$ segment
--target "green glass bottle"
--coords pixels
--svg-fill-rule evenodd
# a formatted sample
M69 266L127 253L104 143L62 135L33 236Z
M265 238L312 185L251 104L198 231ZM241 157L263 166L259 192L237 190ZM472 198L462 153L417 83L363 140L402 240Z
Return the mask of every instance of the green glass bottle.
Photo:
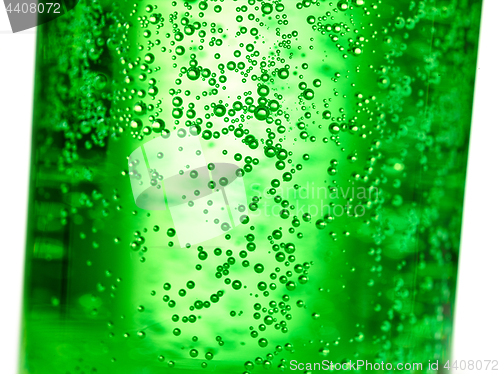
M81 0L71 12L38 27L34 124L20 370L22 374L104 373L108 374L213 373L305 372L354 364L367 372L378 372L372 365L417 364L410 372L431 372L429 362L449 360L463 199L481 7L481 0L363 0L239 1Z

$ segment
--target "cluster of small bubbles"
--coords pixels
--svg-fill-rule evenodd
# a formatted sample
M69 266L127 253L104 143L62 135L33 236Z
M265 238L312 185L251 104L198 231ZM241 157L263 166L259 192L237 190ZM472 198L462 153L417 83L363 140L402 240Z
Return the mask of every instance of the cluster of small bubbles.
M310 292L300 288L310 282L310 262L301 262L301 256L311 256L293 238L307 240L311 230L338 243L357 231L324 231L335 219L331 214L314 215L300 211L282 191L293 186L295 192L301 192L301 173L317 172L314 165L321 165L319 173L332 190L338 189L335 179L342 180L344 173L351 173L352 180L366 182L376 174L376 156L363 166L365 155L350 148L348 136L359 137L381 133L387 122L401 127L389 136L399 139L414 123L403 116L398 103L389 111L372 95L355 92L356 112L340 100L353 96L354 74L366 68L361 64L351 69L345 61L338 61L326 50L321 65L315 59L320 33L339 57L362 61L371 53L366 42L379 37L389 52L379 53L381 59L390 61L378 71L372 86L394 97L410 97L413 78L398 78L390 63L408 46L391 32L411 30L419 19L395 14L391 25L368 38L367 28L354 24L355 12L380 12L380 6L365 7L366 0L335 0L320 14L320 0L300 0L290 12L284 12L288 2L250 0L235 4L237 27L233 30L223 27L223 19L232 7L229 2L189 1L172 3L174 13L161 15L159 5L133 5L138 14L140 31L138 47L142 58L130 61L125 48L120 49L121 84L125 90L116 92L116 100L125 102L126 109L113 113L117 128L125 129L137 140L159 136L169 138L170 132L185 126L178 134L185 137L201 135L200 140L210 148L228 135L242 147L233 155L240 168L234 173L238 177L248 176L270 166L274 172L272 177L264 181L265 191L280 210L275 219L265 231L245 214L239 220L251 233L242 237L231 231L233 224L219 218L216 222L224 232L228 246L239 239L244 244L238 249L199 247L195 253L196 271L209 269L229 294L242 296L247 290L260 301L253 305L252 315L257 324L249 330L255 346L265 348L275 340L261 337L272 328L286 333L292 322L291 309L297 307L321 324L320 314L307 309L305 301L288 296L277 297L277 292ZM206 285L201 282L172 280L172 284L164 283L163 307L173 308L187 300L190 310L201 315L172 314L172 322L193 323L201 318L203 309L219 303L224 294L222 290L195 301L188 298ZM133 251L143 255L147 250L145 243L160 237L160 226L171 240L177 232L160 221L158 225L148 225L150 232L136 232L130 246ZM283 350L293 352L293 345L288 343L276 346L275 351L244 363L244 369L251 372L256 364L269 368L274 357ZM91 78L92 93L109 91L115 83L109 74L94 73ZM79 134L92 138L102 126L85 119L79 126ZM215 191L231 184L234 175L215 178L205 185ZM166 91L162 71L167 54L175 76ZM197 348L183 351L192 358L213 359L215 353ZM406 194L390 194L388 200L393 207L405 207L408 203ZM150 169L150 184L160 189L164 179L159 170ZM338 153L335 160L318 156L320 147L333 147ZM256 214L265 205L262 198L255 196L247 208ZM293 25L297 30L283 28L292 17L292 12L297 12L302 25ZM188 168L181 171L195 182L203 179L198 170ZM403 173L404 164L403 160L390 166L386 173ZM330 354L329 343L314 348L323 356ZM240 80L250 89L233 97ZM276 267L257 257L267 250ZM302 150L302 141L309 146L309 153L293 154L290 149ZM278 37L274 46L269 45L269 29ZM169 152L164 149L156 154L156 159L167 159ZM70 208L61 213L62 222L71 219ZM144 316L152 311L140 304L136 309ZM351 340L360 342L367 338L359 331ZM391 324L386 320L381 326L383 333L391 330ZM232 150L228 147L221 152L223 156L233 158ZM370 287L376 286L377 277L363 281ZM107 45L114 51L121 41L112 40ZM84 148L91 149L93 143L84 136ZM173 336L181 336L181 328L172 328ZM402 179L394 181L393 188L400 188ZM167 33L162 30L168 22L172 27ZM240 316L236 310L230 310L230 317ZM141 211L133 211L134 218L143 216ZM219 335L216 339L220 347L225 344ZM349 262L348 270L360 272ZM183 328L183 337L189 338L188 329ZM381 146L373 143L373 155ZM146 333L139 331L136 336L143 339ZM371 225L381 218L374 214ZM245 278L241 268L253 276ZM103 283L98 283L98 290L106 289ZM158 361L165 362L165 356L158 355ZM210 62L204 64L204 55L209 56ZM214 164L208 164L208 171L213 172ZM114 241L118 247L121 241L117 236ZM384 184L390 176L376 182ZM321 101L329 90L329 98ZM191 341L200 343L195 335ZM132 172L130 177L141 177Z

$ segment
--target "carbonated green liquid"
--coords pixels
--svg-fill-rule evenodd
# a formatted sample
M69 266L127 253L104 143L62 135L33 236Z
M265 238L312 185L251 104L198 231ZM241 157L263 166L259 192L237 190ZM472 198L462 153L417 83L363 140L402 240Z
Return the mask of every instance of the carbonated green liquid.
M449 359L463 198L481 3L475 0L395 1L390 0L316 1L132 1L82 0L73 11L38 28L35 106L28 237L20 373L40 374L95 373L140 374L205 372L228 373L291 372L290 360L303 363L352 361L422 363L426 373L429 361ZM204 183L222 166L232 164L228 182L217 178L206 196L188 188L175 204L168 190L178 188L177 177ZM178 134L181 128L198 147L208 166L196 169ZM204 203L206 221L189 213ZM164 176L152 164L176 171ZM244 204L234 196L243 190ZM158 202L147 205L155 192Z

